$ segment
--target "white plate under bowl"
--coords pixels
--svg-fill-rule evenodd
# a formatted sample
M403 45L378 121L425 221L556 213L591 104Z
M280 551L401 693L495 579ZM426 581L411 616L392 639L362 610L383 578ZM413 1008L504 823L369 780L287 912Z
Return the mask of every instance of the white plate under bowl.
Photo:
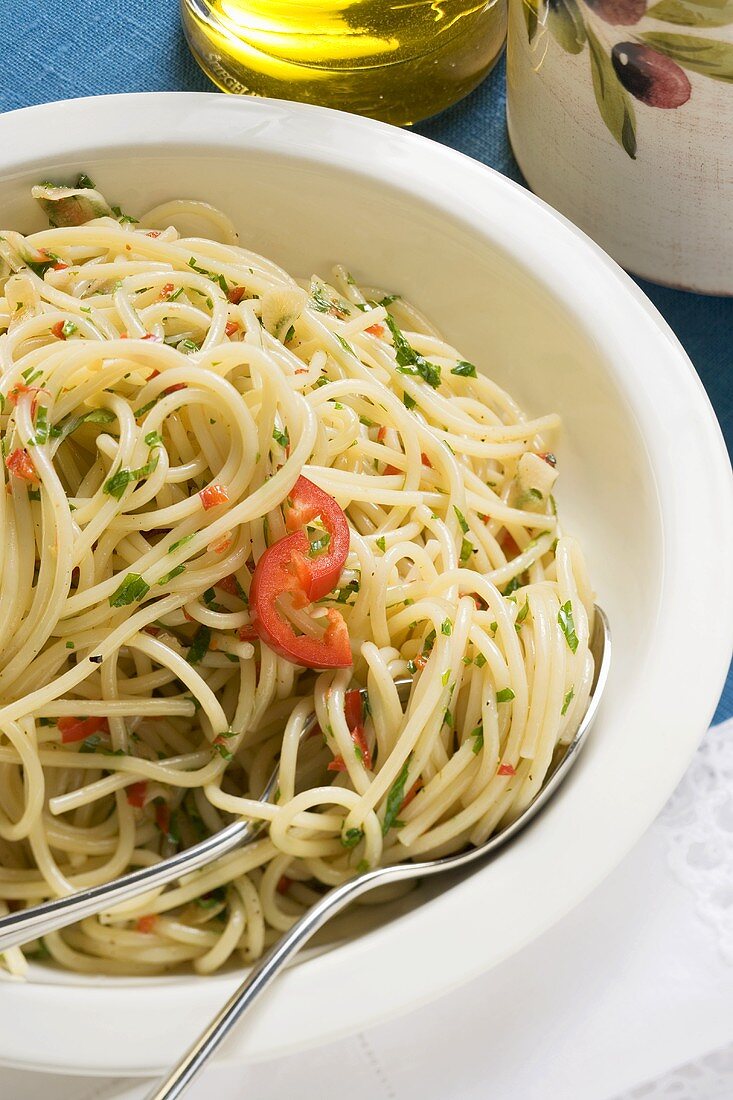
M427 1001L498 963L548 928L604 878L649 825L682 774L712 715L731 651L733 510L729 463L714 415L692 366L667 325L629 278L584 235L520 187L462 156L414 135L366 120L307 106L217 95L173 93L103 97L26 109L0 117L0 220L9 228L41 227L27 194L30 183L88 172L110 199L134 213L170 197L206 198L232 215L246 244L304 275L344 260L358 279L403 293L425 310L467 357L488 370L534 414L556 408L563 416L559 501L565 524L584 544L597 592L612 624L615 647L611 676L593 738L569 782L533 827L489 865L456 883L437 883L379 925L366 932L290 969L221 1053L236 1061L268 1058L372 1024ZM138 1074L171 1064L235 985L236 975L150 979L82 978L37 967L28 981L4 983L0 1000L0 1061L18 1066L102 1074Z

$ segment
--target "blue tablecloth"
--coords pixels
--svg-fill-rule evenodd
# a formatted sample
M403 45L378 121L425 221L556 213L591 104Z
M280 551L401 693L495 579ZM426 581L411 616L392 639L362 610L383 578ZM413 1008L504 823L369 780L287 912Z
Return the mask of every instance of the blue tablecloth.
M0 107L3 111L59 99L107 93L165 90L213 90L189 54L181 28L177 2L108 0L104 5L95 0L46 0L35 4L4 4L0 21L0 50L1 68ZM704 297L642 283L642 287L670 323L687 350L700 375L720 419L730 451L733 444L733 299ZM439 117L415 127L418 132L461 151L522 183L522 178L508 144L504 117L505 75L502 63L474 94ZM716 722L733 715L733 670L728 678L716 715Z

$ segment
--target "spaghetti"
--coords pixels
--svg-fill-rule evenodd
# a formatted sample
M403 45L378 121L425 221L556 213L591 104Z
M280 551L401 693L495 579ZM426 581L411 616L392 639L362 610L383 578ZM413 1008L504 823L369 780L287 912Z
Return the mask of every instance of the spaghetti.
M5 486L0 505L0 905L18 907L109 880L216 832L234 815L267 822L259 839L179 883L5 955L9 971L22 974L26 955L44 954L75 971L150 974L185 964L207 974L235 956L251 962L327 887L378 863L444 854L481 841L525 806L541 785L558 744L570 738L587 703L593 668L588 646L593 604L580 549L560 528L552 496L557 464L542 439L560 425L554 414L528 419L509 395L442 339L428 321L401 299L357 284L343 268L302 285L269 261L242 248L226 216L202 203L167 203L138 222L114 208L81 176L77 188L34 187L52 228L30 235L0 233L0 421ZM172 224L194 215L207 221L211 237L181 237ZM278 758L281 778L274 804L257 801ZM395 679L414 677L408 703L401 705ZM314 710L320 731L301 742L300 731Z

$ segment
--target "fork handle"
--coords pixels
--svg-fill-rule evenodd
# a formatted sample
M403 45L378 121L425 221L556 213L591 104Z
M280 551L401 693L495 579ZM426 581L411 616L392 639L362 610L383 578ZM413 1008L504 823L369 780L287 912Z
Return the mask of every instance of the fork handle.
M0 919L0 953L127 901L167 884L211 862L254 837L258 830L249 823L238 820L196 845L158 863L145 867L109 882L75 892L65 897L53 899L44 903L12 913Z
M145 1100L176 1100L181 1097L212 1054L241 1017L245 1014L295 955L329 919L344 909L356 898L377 886L401 877L400 871L405 865L396 865L368 872L333 888L292 925L289 930L255 965L246 978L165 1080L149 1093Z

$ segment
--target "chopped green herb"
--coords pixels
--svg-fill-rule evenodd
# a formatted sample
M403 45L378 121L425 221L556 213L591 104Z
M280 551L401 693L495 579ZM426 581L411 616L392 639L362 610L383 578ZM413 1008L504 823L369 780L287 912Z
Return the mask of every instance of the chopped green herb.
M376 544L379 549L384 553L386 548L385 536L381 536L376 539Z
M514 592L521 587L519 576L514 576L509 582L503 590L503 596L509 596Z
M119 470L105 482L103 491L120 501L128 484L150 476L156 468L158 463L158 454L154 454L146 465L135 470L123 468Z
M198 352L201 346L189 338L185 338L177 342L176 346L176 350L188 354L194 352Z
M181 563L166 574L157 582L159 586L164 586L173 579L185 572L186 566Z
M225 887L218 887L195 899L195 904L204 909L208 909L223 904L226 899L226 891ZM200 822L202 820L197 813Z
M112 206L111 209L113 213L120 223L124 223L137 224L139 220L131 216L124 213L119 206Z
M429 362L421 356L417 356L416 362L404 365L398 365L397 369L399 373L421 377L425 381L433 388L438 388L441 380L440 373L440 367Z
M98 408L75 417L70 417L49 429L49 436L63 441L85 423L109 424L116 419L115 415L110 409Z
M441 632L443 635L450 636L452 633L452 621L447 618L441 623Z
M160 394L133 412L135 419L139 419L142 417L156 405L163 395Z
M370 870L370 863L365 859L361 859L356 867L357 873L361 874L365 873Z
M458 376L475 378L477 375L477 371L475 366L469 362L465 361L459 361L455 367L451 369L451 374Z
M128 573L119 587L109 598L109 603L111 607L119 607L138 602L143 599L150 589L150 587L144 580L140 574L132 573Z
M412 396L405 391L403 394L403 402L405 406L408 410L412 410L416 407L417 403L412 397Z
M446 669L442 674L441 681L443 686L447 686L450 679L450 669Z
M156 431L151 431L145 435L144 442L150 447L162 445L163 441L162 436Z
M63 324L61 329L64 339L69 337L78 331L78 326L74 322L66 320Z
M278 444L284 448L288 447L290 442L287 430L283 432L276 428L273 428L273 438Z
M198 273L207 277L217 284L226 296L229 292L229 287L223 275L214 273L198 266L195 257L191 257L188 262L188 266Z
M360 582L354 579L346 585L338 590L336 592L331 598L335 601L341 603L347 603L351 595L359 592L360 586Z
M60 257L45 249L48 260L36 261L23 257L23 261L28 268L35 274L41 278L43 278L46 272L55 264L60 261Z
M316 556L327 548L330 542L331 537L329 532L325 531L320 531L316 537L310 541L310 556Z
M469 530L469 526L462 512L454 505L454 511L459 523L459 525L463 534L467 534Z
M427 361L424 357L414 350L396 324L391 315L387 313L386 323L392 335L399 372L405 374L419 376L432 387L436 388L440 385L441 377L440 367Z
M95 189L95 185L86 173L79 173L76 183L76 188L81 189Z
M515 698L515 694L511 688L505 688L496 692L496 701L499 703L511 701Z
M360 828L349 828L346 832L341 834L341 843L345 848L350 849L354 848L362 839L364 835L364 831Z
M524 604L518 613L515 621L515 625L518 626L522 624L527 617L529 609L528 601L526 599Z
M461 564L465 564L469 561L472 554L476 552L476 549L470 540L463 538L461 546L460 557Z
M78 751L81 753L95 753L97 748L101 742L101 738L97 733L84 739Z
M479 724L471 733L469 736L474 738L474 743L472 747L473 754L478 754L483 747L484 743L484 740L482 724Z
M169 548L167 552L170 554L174 552L182 546L188 543L195 537L194 534L189 534L174 542Z
M65 644L67 649L69 649L73 650L75 647L75 643L72 641L67 641Z
M211 638L211 629L204 625L200 625L197 629L187 655L187 660L189 664L194 665L199 663L207 653L209 649Z
M564 699L563 705L561 711L561 716L564 716L566 714L571 702L574 697L574 687L571 687L569 691L565 694Z
M565 636L568 646L574 654L577 650L579 642L575 629L572 607L572 603L569 600L560 607L557 620Z
M475 658L475 663L478 668L483 668L488 661L483 653L479 653Z
M387 799L384 819L382 825L382 833L386 836L389 831L397 821L398 813L404 799L405 786L409 768L409 757L404 763L397 777L388 794Z
M337 340L343 349L352 356L356 356L356 353L351 345L342 337L338 334L335 334Z

